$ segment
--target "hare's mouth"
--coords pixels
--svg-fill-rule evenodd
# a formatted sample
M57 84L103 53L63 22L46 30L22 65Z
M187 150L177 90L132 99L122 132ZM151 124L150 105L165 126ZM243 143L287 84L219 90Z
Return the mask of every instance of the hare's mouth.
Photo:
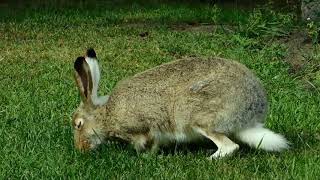
M82 152L85 152L91 150L94 146L92 144L91 138L85 137L84 137L77 134L79 133L75 132L75 148Z
M79 140L77 144L76 143L76 148L80 150L81 152L85 152L91 149L91 143L87 140Z

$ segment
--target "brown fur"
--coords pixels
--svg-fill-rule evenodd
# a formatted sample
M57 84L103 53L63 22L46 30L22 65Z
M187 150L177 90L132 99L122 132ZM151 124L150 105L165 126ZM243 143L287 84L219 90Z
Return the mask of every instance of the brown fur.
M258 79L244 66L234 61L217 58L208 59L188 58L171 62L151 69L119 82L114 89L105 105L87 109L80 106L76 112L78 118L80 115L86 118L90 117L91 128L98 128L101 133L98 135L104 138L115 137L131 142L138 151L145 149L149 143L153 142L152 150L156 150L158 146L165 143L159 142L158 134L188 134L189 137L194 136L196 140L201 136L194 131L194 127L204 129L209 132L221 133L227 135L231 134L242 128L252 127L257 123L263 123L267 110L267 103L265 91ZM88 135L76 135L77 137L81 136L90 139ZM84 150L86 146L76 145Z

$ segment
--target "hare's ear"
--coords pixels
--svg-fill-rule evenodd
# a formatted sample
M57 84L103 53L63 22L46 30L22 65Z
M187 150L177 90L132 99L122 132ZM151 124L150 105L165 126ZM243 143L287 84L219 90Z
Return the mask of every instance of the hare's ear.
M99 83L100 79L100 71L98 61L94 49L90 48L91 49L88 49L86 53L85 60L88 64L91 72L92 81L93 85L92 94L91 98L94 105L102 105L106 103L107 101L106 96L98 96Z
M74 63L75 74L75 78L83 103L88 106L92 106L93 105L92 98L93 82L92 78L92 74L89 66L84 57L78 57Z

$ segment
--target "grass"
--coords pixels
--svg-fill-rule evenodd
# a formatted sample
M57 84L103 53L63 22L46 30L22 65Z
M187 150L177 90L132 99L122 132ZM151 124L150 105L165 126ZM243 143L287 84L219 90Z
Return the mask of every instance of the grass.
M138 179L142 178L189 179L314 179L320 175L320 120L320 74L319 70L320 58L320 47L316 44L298 73L289 73L292 68L290 62L284 60L288 55L287 44L278 42L279 38L288 37L295 24L291 15L262 10L257 12L211 8L202 4L191 5L185 4L155 4L147 5L143 3L109 5L105 3L88 8L76 4L67 8L51 6L19 8L9 7L1 7L0 30L0 60L1 64L0 79L0 114L1 118L0 133L0 179L36 179L40 178L103 179ZM269 93L270 109L267 120L267 126L277 132L284 134L292 144L290 150L282 153L270 153L250 149L244 146L232 157L214 161L207 161L208 152L204 147L194 151L182 146L173 152L164 152L157 155L137 155L131 146L115 143L109 143L90 153L82 154L74 149L70 117L80 100L73 78L73 63L76 57L83 54L87 47L95 47L102 69L101 93L109 93L119 80L160 64L185 56L212 57L217 56L237 60L253 70L262 81ZM148 32L148 36L142 37L138 34ZM212 28L209 32L204 27Z

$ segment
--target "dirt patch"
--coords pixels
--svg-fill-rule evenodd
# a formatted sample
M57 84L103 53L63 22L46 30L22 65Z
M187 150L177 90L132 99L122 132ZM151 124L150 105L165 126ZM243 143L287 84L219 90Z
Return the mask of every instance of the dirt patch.
M308 36L305 30L302 30L294 32L288 37L279 41L285 43L288 48L288 55L284 60L290 64L289 73L298 79L302 82L305 89L307 90L320 92L319 90L320 84L319 73L320 75L320 67L319 60L317 54L320 50L318 46L312 43L312 40Z
M155 23L146 22L142 21L135 21L133 22L126 22L119 24L120 27L129 28L138 29L143 28L143 29L147 27L151 27L155 26L155 27L159 25Z
M211 33L216 31L219 29L220 29L227 32L232 32L234 31L234 27L229 25L225 25L219 24L221 25L215 25L207 23L203 23L189 22L191 23L186 23L174 24L170 26L170 29L174 30L172 31L186 32L190 32Z
M180 32L185 32L204 33L211 33L217 31L218 29L228 33L234 32L235 26L222 24L212 24L208 23L190 22L182 22L180 23L168 23L167 26L170 30ZM153 23L140 21L137 21L133 22L128 22L120 24L121 27L137 29L143 29L153 27L163 26L163 24L159 23Z
M209 24L191 23L182 23L180 24L174 24L170 26L170 29L174 31L185 32L204 32L209 33L214 32L217 28L217 26Z
M290 73L296 73L300 70L301 70L304 65L307 64L307 55L312 53L312 43L308 36L306 32L302 30L297 30L293 32L288 37L279 40L281 44L282 43L286 44L288 47L288 55L285 59L285 61L289 63L291 66Z

